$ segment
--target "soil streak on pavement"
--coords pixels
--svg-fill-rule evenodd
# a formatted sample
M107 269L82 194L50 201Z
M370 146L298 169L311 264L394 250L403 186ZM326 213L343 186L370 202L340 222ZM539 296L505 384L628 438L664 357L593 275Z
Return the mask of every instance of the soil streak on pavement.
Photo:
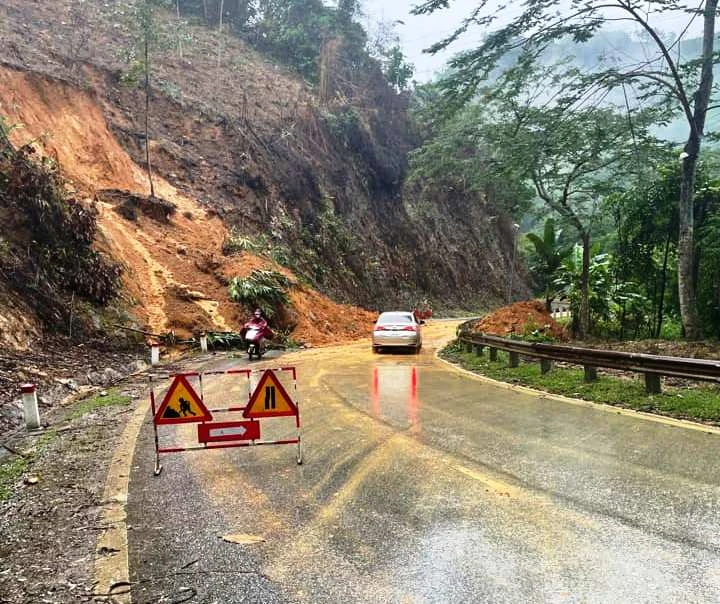
M152 431L148 422L142 428L133 464L128 502L129 560L134 602L167 601L230 602L520 602L659 602L720 600L720 468L714 463L720 453L720 436L636 415L609 413L597 406L574 405L473 380L435 359L432 348L453 334L454 324L434 323L426 328L426 348L420 356L396 354L372 355L368 343L283 356L282 364L298 366L306 464L297 467L292 446L189 453L164 458L164 473L153 478ZM221 539L230 533L262 537L265 541L246 546L228 543ZM225 387L208 385L205 394L222 395Z

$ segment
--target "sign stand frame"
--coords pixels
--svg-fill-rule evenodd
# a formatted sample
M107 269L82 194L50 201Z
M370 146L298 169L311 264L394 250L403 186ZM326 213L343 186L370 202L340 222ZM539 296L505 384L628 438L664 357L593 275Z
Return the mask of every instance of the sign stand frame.
M149 374L150 406L152 417L153 433L155 452L155 465L153 473L156 477L161 475L163 468L161 461L161 455L181 452L217 449L292 444L296 445L296 459L297 465L302 465L304 460L301 429L300 404L298 399L297 372L295 367L282 367L275 369L252 370L248 369L234 369L222 371L216 371L181 373L158 375ZM292 372L294 398L291 402L297 412L292 415L284 415L283 417L295 417L296 438L284 440L271 441L253 440L245 442L228 442L206 443L197 446L161 448L160 443L157 419L158 410L155 393L156 381L160 380L171 379L175 380L179 378L185 380L190 377L198 378L199 384L198 395L204 406L204 377L209 376L234 375L245 375L248 380L248 402L246 406L207 410L210 414L239 412L244 414L255 394L250 388L250 376L254 373L260 373L264 375L268 370L276 374L280 372ZM212 427L213 421L201 420L196 423ZM163 425L168 422L159 422Z

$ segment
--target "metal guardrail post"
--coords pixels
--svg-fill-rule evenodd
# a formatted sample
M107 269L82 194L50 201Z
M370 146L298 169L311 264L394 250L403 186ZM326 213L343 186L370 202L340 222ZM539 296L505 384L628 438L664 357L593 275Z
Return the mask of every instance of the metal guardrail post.
M645 388L647 394L660 394L662 390L661 383L661 375L654 373L644 373L645 381Z
M488 348L490 361L497 362L499 349L510 353L510 367L517 367L520 355L540 360L542 374L551 371L554 362L561 362L583 366L585 383L595 382L598 378L598 368L605 368L644 374L645 378L646 390L648 394L656 394L661 392L661 377L666 376L720 383L720 361L716 360L669 357L639 353L630 353L608 350L587 349L582 347L520 341L496 336L471 334L459 328L458 341L467 352L474 350L480 356L484 348Z

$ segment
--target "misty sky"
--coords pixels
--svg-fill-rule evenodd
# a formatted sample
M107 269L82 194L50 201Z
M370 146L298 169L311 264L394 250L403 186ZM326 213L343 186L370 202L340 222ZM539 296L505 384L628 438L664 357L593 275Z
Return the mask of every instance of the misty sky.
M443 66L447 59L457 52L475 46L484 32L478 29L473 30L452 46L450 51L434 56L421 52L427 47L451 33L461 21L476 4L474 0L454 0L448 9L438 11L430 16L412 16L409 11L417 4L419 0L363 0L363 8L368 27L372 30L372 24L378 20L404 22L396 26L404 52L416 68L415 79L422 82L432 79L433 74ZM654 19L652 25L666 32L678 32L687 26L688 18L668 15ZM688 33L691 37L701 33L701 19L696 19ZM508 19L517 16L523 7L519 5L507 9ZM616 28L629 29L628 25L613 23Z

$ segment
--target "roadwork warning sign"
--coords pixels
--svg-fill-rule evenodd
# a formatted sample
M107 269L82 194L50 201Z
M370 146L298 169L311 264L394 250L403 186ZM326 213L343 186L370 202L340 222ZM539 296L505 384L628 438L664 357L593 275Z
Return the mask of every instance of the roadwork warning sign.
M262 418L296 416L298 415L298 409L292 399L275 374L272 370L266 370L262 376L250 399L249 403L243 414L245 418Z
M177 375L174 379L154 418L155 425L170 424L197 423L212 421L212 416L185 376Z

